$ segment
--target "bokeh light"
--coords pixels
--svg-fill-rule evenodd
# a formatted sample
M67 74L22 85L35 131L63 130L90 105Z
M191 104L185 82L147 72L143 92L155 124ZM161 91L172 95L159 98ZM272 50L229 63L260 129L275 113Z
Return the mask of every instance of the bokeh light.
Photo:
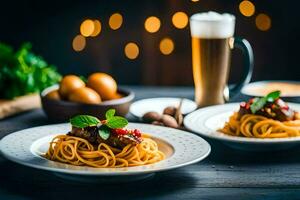
M167 55L171 54L173 52L174 48L174 41L173 43L172 39L168 38L163 38L165 39L162 39L160 43L159 48L162 54Z
M120 28L123 22L123 18L121 14L119 13L114 13L114 14L110 16L109 21L109 25L112 30L116 30Z
M200 0L190 0L193 2L198 2Z
M99 20L94 20L94 30L92 34L90 35L93 37L97 36L97 34L98 36L101 31L101 26L102 28L101 23Z
M139 48L136 43L131 42L127 44L124 49L125 54L127 58L132 59L136 59L138 57L139 53Z
M179 29L182 29L186 27L188 23L188 17L186 13L182 12L176 12L172 17L172 22L175 27Z
M89 19L86 20L81 23L80 29L80 33L84 36L87 37L92 35L94 31L95 28L94 21L93 21Z
M259 30L264 31L266 31L270 29L271 27L271 18L266 14L262 13L257 15L255 20L256 26Z
M78 51L82 51L85 47L86 45L86 41L85 37L81 35L76 35L78 36L75 36L72 42L72 46L74 50L78 52Z
M252 16L255 12L255 7L253 3L247 0L242 0L244 1L240 2L239 7L239 11L240 9L241 14L247 17L248 17Z
M151 17L148 17L145 21L144 25L146 30L151 33L153 33L157 32L160 28L161 24L160 19L154 16L149 16Z

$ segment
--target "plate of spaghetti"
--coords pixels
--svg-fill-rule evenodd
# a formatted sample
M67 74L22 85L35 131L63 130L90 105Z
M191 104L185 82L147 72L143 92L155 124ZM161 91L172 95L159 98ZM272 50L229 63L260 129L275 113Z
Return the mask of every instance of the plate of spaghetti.
M68 175L77 176L96 176L100 177L115 176L124 176L129 181L128 175L134 176L152 174L155 172L169 170L198 162L205 158L210 152L210 146L205 140L198 136L185 131L165 127L136 123L128 123L126 119L119 116L115 116L115 111L113 109L106 111L106 119L102 120L92 116L86 115L79 115L72 118L69 123L48 125L27 129L13 133L3 138L0 142L0 149L3 155L8 159L17 163L36 168L54 172L60 176Z
M255 151L266 150L271 151L291 147L300 144L300 104L284 102L280 97L280 91L274 91L263 97L257 97L249 99L247 102L235 103L231 103L222 105L212 106L200 109L190 114L185 118L184 123L186 128L203 136L215 139L220 140L233 147L246 150L251 150Z

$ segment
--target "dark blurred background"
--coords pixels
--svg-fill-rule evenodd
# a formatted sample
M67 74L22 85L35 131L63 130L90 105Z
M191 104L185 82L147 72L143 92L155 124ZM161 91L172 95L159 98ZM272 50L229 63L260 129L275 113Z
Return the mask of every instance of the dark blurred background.
M300 67L298 63L299 56L300 14L296 2L288 1L251 0L242 6L241 1L227 0L167 0L155 1L147 0L67 1L48 1L29 0L25 1L10 1L2 2L0 16L1 24L0 41L10 44L17 48L25 41L31 42L36 53L41 55L50 63L55 65L62 74L74 74L87 75L96 71L101 71L109 73L114 76L119 83L124 84L167 85L192 85L191 48L189 25L185 25L185 14L190 17L193 13L213 10L219 12L228 12L234 14L237 18L235 35L246 38L253 46L255 57L255 68L252 80L278 79L287 80L300 80ZM97 20L101 23L101 32L97 35L95 27L93 33L96 37L82 37L80 30L81 25L86 19ZM233 50L230 83L239 80L242 63L242 54L237 50ZM151 16L156 16L160 21L160 27L156 32L150 33L145 28L145 20ZM138 55L134 44L132 49L128 49L128 56L135 59L129 59L124 52L124 48L130 41L138 46ZM175 12L185 12L177 15L177 23L180 28L176 28L171 20ZM122 24L118 17L110 19L114 30L109 25L110 16L118 12L122 17ZM162 44L163 51L166 55L161 52L160 43L164 38L168 38L167 42ZM154 21L150 24L155 31L156 27ZM90 26L86 26L84 31L89 31ZM173 51L170 42L174 44ZM253 14L253 5L255 9Z

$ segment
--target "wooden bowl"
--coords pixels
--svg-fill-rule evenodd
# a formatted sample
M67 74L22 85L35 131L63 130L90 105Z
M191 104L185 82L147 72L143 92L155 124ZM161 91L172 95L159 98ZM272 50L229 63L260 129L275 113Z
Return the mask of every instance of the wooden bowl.
M73 102L62 100L56 100L45 97L48 93L59 88L58 84L53 86L49 87L42 91L40 97L41 95L41 100L43 109L47 115L50 120L58 122L64 122L69 121L70 118L76 115L85 114L95 116L100 119L104 119L106 111L111 108L116 110L116 115L120 116L124 116L128 113L130 105L135 96L133 92L123 89L118 89L118 93L122 94L125 97L118 99L106 101L99 104L86 104Z

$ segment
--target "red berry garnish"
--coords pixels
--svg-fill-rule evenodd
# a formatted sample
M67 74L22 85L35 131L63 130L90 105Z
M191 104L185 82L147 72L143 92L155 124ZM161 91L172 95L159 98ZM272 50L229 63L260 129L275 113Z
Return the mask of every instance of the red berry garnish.
M248 109L250 108L250 104L248 103L246 103L246 107L245 105L246 109Z
M250 105L251 104L254 102L254 98L251 98L249 101Z
M141 133L138 129L134 129L133 134L137 137L141 137Z
M127 130L119 128L120 129L113 129L114 133L118 134L119 135L123 135L127 134Z

